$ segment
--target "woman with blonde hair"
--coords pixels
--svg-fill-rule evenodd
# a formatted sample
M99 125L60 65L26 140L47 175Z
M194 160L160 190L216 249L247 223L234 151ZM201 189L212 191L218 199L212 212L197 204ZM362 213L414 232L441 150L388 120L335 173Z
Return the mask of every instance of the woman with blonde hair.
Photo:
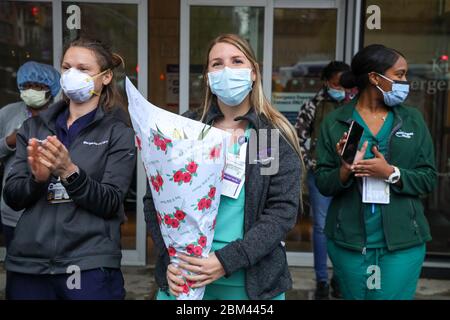
M254 54L248 43L237 35L225 34L214 39L208 49L204 73L205 85L205 96L202 121L224 130L232 130L232 140L228 152L233 153L246 152L243 186L236 198L221 195L221 201L215 227L215 232L211 253L207 259L196 258L184 255L178 255L182 262L177 267L170 264L169 257L162 238L150 192L144 197L144 209L152 238L159 252L155 276L160 289L156 299L172 299L186 289L186 283L192 288L206 286L204 299L218 299L222 300L235 299L284 299L286 291L291 288L292 282L287 263L285 245L283 241L290 230L295 224L299 209L301 182L301 159L298 140L294 129L289 123L270 103L263 94L260 69ZM195 276L181 277L181 269L195 273ZM258 149L254 153L251 146L258 142ZM279 137L274 144L273 137Z

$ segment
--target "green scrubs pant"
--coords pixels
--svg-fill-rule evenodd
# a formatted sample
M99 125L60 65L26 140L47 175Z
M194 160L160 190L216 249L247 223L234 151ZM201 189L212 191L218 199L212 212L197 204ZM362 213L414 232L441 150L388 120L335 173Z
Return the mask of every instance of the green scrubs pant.
M246 292L245 287L239 286L234 286L220 285L210 284L206 286L204 297L203 296L203 300L249 300ZM159 290L155 300L175 300L175 297L160 290ZM285 294L283 293L273 298L272 300L285 300Z
M372 249L368 248L365 255L360 252L347 249L337 245L332 241L328 240L328 253L344 299L355 300L412 300L415 296L416 288L425 256L426 249L425 244L402 250L392 251L388 251L387 248L376 248Z

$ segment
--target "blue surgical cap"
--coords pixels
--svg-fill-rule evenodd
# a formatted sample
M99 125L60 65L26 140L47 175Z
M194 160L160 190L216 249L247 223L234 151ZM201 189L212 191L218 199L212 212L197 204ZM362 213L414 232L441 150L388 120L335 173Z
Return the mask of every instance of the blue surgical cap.
M23 87L23 85L30 82L42 84L47 86L50 88L51 94L54 98L60 90L60 74L53 66L32 61L29 61L22 65L19 69L17 73L17 84L20 91Z

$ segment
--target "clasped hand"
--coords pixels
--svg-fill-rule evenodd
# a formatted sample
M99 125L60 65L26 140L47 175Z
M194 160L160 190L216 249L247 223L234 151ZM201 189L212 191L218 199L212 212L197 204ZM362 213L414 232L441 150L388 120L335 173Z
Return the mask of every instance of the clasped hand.
M77 170L76 165L72 162L67 148L60 142L56 136L49 136L41 143L36 139L30 139L27 147L28 157L28 162L35 180L38 182L46 182L49 178L51 174L58 177L64 178Z

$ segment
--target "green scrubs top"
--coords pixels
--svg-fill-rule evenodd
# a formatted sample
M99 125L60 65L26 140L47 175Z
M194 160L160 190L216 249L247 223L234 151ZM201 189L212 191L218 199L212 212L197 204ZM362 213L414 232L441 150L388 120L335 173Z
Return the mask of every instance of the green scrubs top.
M231 242L244 237L244 217L245 195L245 186L244 184L237 199L225 196L222 195L216 219L216 224L214 237L211 251L219 250ZM245 273L244 269L240 269L227 278L223 277L215 281L213 284L217 285L240 286L245 286ZM236 154L239 154L240 147L239 143L235 143L229 147L228 152ZM248 125L245 131L245 135L248 141L250 133L250 125Z
M376 145L378 148L379 152L385 156L388 150L389 136L392 130L394 119L393 111L389 111L386 119L382 127L376 136L374 136L360 115L355 109L353 113L353 119L359 123L359 124L365 128L360 142L359 149L360 149L365 141L368 141L368 147L365 154L364 159L371 159L375 157L372 151L372 147ZM375 204L363 204L367 242L366 247L369 248L382 248L387 246L385 241L382 218L381 207L383 205Z

